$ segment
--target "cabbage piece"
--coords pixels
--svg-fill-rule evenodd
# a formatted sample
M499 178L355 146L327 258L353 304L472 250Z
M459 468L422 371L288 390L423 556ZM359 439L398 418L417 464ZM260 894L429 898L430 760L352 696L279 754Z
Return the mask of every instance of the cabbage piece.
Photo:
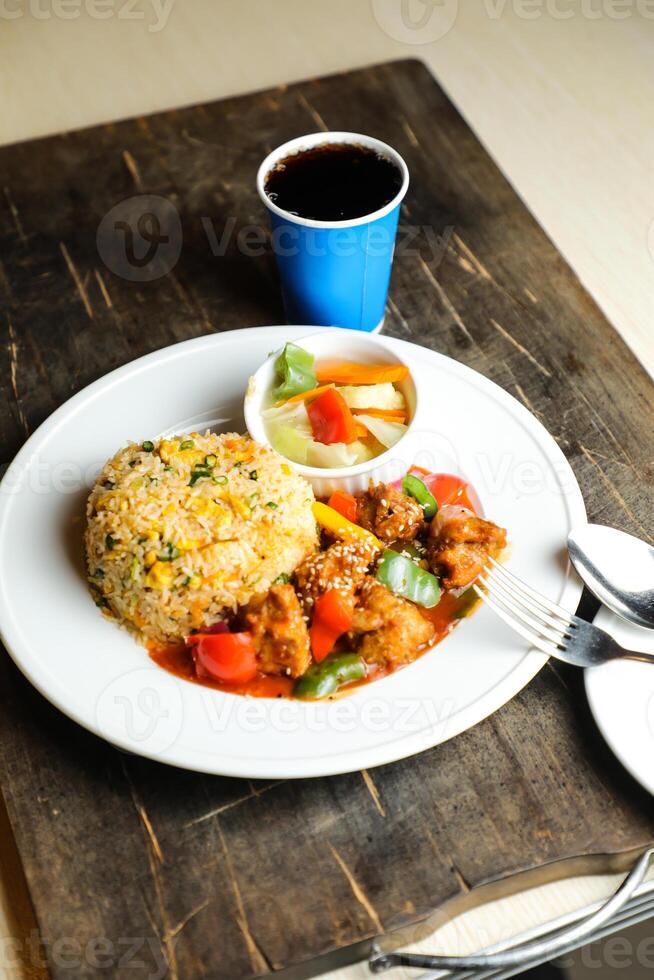
M355 443L357 455L356 462L358 464L372 459L384 451L384 447L379 445L379 443L372 439L368 439L365 441L359 440Z
M404 397L401 392L396 389L391 382L369 385L359 385L339 386L337 389L343 397L350 408L363 409L367 408L384 409L405 409L406 405Z
M350 444L340 443L324 444L313 440L309 440L307 459L308 465L323 468L337 468L354 465L360 461L364 461L360 457L365 448L362 443L358 440Z
M304 404L300 403L276 408L270 408L262 412L267 434L272 446L282 455L296 462L306 464L307 442L313 437L309 419Z
M262 411L261 415L266 425L277 424L282 424L293 425L301 429L307 428L310 432L310 424L304 401L284 405L277 407L273 406Z
M270 427L268 434L273 448L283 456L297 463L307 465L309 444L314 441L293 426L281 424Z
M357 421L364 425L375 438L387 448L392 447L402 437L408 428L405 424L362 414L357 416Z

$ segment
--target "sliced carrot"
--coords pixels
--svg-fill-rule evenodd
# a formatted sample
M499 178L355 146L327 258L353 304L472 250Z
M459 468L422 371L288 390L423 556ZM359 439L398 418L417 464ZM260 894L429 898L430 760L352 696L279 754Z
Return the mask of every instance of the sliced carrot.
M391 382L395 383L403 380L409 375L409 369L404 365L386 365L362 364L354 362L328 361L322 361L316 364L315 369L317 380L322 383L331 382L339 384L360 384L365 385Z
M369 430L361 423L355 421L355 427L356 437L359 439L368 437L370 434Z
M360 415L368 415L372 417L391 420L404 423L406 420L406 412L403 410L358 408L353 408L352 412L355 416Z
M330 384L326 384L309 390L305 391L293 396L290 398L276 403L275 407L279 407L284 405L300 403L300 402L316 398L334 385Z

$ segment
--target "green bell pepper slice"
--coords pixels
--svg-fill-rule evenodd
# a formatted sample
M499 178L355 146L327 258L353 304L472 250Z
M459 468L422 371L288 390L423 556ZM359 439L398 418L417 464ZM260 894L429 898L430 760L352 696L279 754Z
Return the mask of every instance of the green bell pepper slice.
M404 493L414 498L423 507L424 515L427 520L431 520L436 514L438 510L438 503L423 481L413 474L408 474L404 479L402 484Z
M365 662L357 655L353 653L331 653L321 663L312 665L295 683L292 693L294 697L305 700L315 700L324 698L334 693L342 686L364 678L366 674Z
M470 587L459 596L456 611L454 615L456 619L461 619L467 617L476 607L481 601L474 588Z
M317 387L317 381L314 369L314 356L297 345L289 342L285 346L275 363L276 376L279 383L273 390L273 397L277 400L285 400L301 393Z
M391 550L386 550L378 567L376 575L377 580L395 594L407 599L425 608L431 608L437 605L441 597L441 591L438 579L434 575L417 565L411 559Z

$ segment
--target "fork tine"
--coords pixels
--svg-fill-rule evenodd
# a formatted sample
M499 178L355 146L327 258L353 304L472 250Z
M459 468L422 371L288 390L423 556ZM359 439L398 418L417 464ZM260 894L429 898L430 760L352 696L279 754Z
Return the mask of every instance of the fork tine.
M492 608L497 615L511 628L527 640L530 644L549 656L555 656L555 648L552 644L535 634L521 622L508 613L489 595L476 584L473 584L473 588L478 596L488 605Z
M511 608L514 614L528 622L556 644L560 644L569 637L565 627L561 622L555 619L547 612L543 612L535 603L531 603L518 591L505 584L504 580L494 576L492 570L483 572L480 580L495 596L503 601L505 606Z
M557 604L543 596L526 584L513 573L495 559L490 557L490 562L494 570L502 577L508 579L514 588L519 589L534 602L538 604L546 610L564 620L567 629L575 618L573 614Z
M551 629L541 621L532 616L530 611L526 611L516 604L515 600L509 595L500 593L494 588L492 592L487 592L495 602L525 626L533 631L543 640L551 641L557 649L565 645L565 637ZM489 590L488 583L481 578L478 580Z

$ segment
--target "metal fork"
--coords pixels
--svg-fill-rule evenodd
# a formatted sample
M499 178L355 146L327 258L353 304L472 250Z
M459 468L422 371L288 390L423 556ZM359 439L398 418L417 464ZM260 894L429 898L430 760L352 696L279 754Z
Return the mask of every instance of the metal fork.
M578 667L592 667L617 659L628 659L654 664L654 654L627 650L603 630L579 618L538 593L493 558L473 587L478 596L515 631L544 653Z

